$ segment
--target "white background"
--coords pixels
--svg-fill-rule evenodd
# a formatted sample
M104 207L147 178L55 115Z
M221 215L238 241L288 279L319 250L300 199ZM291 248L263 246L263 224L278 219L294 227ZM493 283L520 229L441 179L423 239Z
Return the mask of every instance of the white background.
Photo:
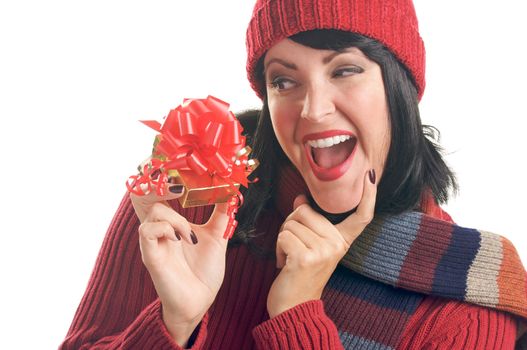
M0 2L0 147L2 166L0 173L4 202L1 209L0 298L0 349L55 349L65 335L85 288L106 229L125 190L124 182L150 150L153 133L136 120L143 119L160 119L186 97L205 98L209 93L230 102L233 111L260 105L245 79L245 30L252 8L252 0L178 2L174 1L21 1ZM458 174L462 192L447 208L458 223L504 234L515 244L523 260L527 263L527 241L523 222L526 206L524 127L527 116L525 101L527 76L525 38L527 30L520 1L449 0L439 1L417 0L416 6L427 51L427 88L421 104L423 121L438 127L442 133L442 143L448 153L447 159Z

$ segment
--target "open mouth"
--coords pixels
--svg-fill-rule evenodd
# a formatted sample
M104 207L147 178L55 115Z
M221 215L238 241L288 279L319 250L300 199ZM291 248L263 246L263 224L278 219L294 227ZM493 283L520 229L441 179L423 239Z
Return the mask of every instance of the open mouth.
M357 138L348 132L331 131L322 133L307 135L304 139L304 145L307 158L316 177L324 181L329 181L334 180L343 175L351 165L352 158L355 152L357 142Z

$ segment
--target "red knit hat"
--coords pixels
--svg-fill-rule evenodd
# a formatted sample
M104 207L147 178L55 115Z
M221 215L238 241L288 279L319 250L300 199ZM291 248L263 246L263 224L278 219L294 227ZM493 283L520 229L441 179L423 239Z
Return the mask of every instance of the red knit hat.
M262 81L258 81L255 72L256 63L268 49L281 40L300 32L317 29L334 29L354 32L375 39L385 45L407 68L411 73L417 86L419 100L423 96L425 85L425 53L424 44L418 32L418 22L412 0L257 0L247 31L246 43L248 56L247 61L247 72L251 86L261 99L264 94L264 86Z

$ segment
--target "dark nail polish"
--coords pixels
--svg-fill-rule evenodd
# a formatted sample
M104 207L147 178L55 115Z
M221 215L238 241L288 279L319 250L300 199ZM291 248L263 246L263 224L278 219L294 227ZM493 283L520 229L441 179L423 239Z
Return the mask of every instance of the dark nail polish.
M175 232L176 237L178 240L179 242L181 239L181 235L177 232Z
M175 194L179 194L183 192L183 190L184 186L179 184L180 185L174 185L169 187L169 191Z
M374 169L371 169L369 172L369 178L372 184L375 184L376 182L376 174Z
M156 170L149 176L153 179L158 179L158 178L161 173L162 172L158 169Z
M193 244L197 244L198 242L198 240L196 235L191 229L191 233L190 236Z

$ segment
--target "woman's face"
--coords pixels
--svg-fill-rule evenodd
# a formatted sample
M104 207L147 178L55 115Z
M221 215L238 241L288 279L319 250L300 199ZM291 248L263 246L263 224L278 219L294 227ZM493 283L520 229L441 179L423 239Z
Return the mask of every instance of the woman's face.
M275 134L284 152L300 172L306 182L313 197L320 207L329 213L341 213L355 208L360 200L367 170L375 169L378 183L381 177L390 143L389 115L381 72L379 65L369 59L357 48L349 48L343 51L319 50L307 47L285 38L267 52L264 62L264 69L267 91L268 105Z

